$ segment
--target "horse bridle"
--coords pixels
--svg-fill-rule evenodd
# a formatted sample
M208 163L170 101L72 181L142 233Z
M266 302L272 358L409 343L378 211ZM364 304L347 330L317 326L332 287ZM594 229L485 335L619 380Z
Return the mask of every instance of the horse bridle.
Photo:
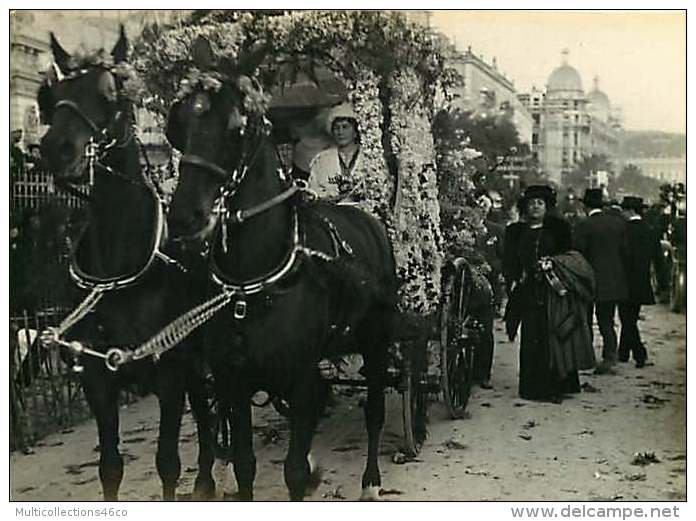
M124 112L117 110L115 114L105 126L100 128L73 100L61 100L54 105L54 112L61 108L66 109L77 117L81 122L87 126L92 133L83 153L83 158L87 159L88 176L90 186L94 185L95 172L102 171L126 182L140 186L144 186L146 184L131 178L101 162L102 158L111 150L125 147L133 138L137 139L134 124L128 125L126 129L126 136L119 142L119 138L112 136L111 128L117 125ZM62 80L71 80L86 74L89 69L80 69ZM71 182L69 179L57 179L57 185L61 187L70 186ZM87 198L79 191L75 194L82 198ZM149 159L145 156L146 162L149 166ZM141 149L144 154L144 149L141 145Z

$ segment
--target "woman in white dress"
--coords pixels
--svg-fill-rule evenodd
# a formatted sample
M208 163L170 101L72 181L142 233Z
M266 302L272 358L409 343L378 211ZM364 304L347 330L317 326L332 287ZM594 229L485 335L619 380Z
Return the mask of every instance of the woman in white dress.
M357 118L351 106L345 103L332 108L327 119L327 129L334 138L335 145L319 153L310 164L309 188L315 191L320 198L343 203L355 202L360 185L353 174L360 168L362 157L360 146L360 134Z

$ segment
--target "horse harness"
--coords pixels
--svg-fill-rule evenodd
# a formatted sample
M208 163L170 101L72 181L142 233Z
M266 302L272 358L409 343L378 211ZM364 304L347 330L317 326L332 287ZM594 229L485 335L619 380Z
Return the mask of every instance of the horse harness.
M344 254L353 257L353 249L341 236L334 224L323 216L316 216L326 229L332 244L332 254L309 248L302 240L296 203L292 205L292 244L284 260L273 270L252 280L242 281L231 281L216 264L214 252L210 252L211 264L210 278L221 291L215 296L179 317L132 353L126 353L119 363L151 355L158 356L171 349L195 330L207 322L219 311L234 301L233 315L235 320L244 320L248 315L248 298L265 292L288 278L299 269L300 258L314 258L326 262L334 262ZM180 164L190 164L208 171L223 180L213 211L218 216L220 240L223 250L227 254L227 226L242 223L287 201L298 194L307 194L312 201L318 195L308 188L306 181L298 179L291 182L286 190L248 209L231 212L227 202L237 191L261 149L262 138L268 127L268 122L264 119L260 126L260 132L247 132L243 128L241 133L245 140L245 145L238 164L231 174L224 168L200 156L188 154L182 156ZM281 181L288 181L282 169L277 170Z
M92 130L92 135L84 151L84 156L87 160L90 185L94 184L95 166L121 180L146 189L155 198L155 226L151 251L144 266L135 273L112 277L106 279L90 275L79 266L74 255L69 268L70 275L77 287L91 291L80 304L56 327L49 327L42 335L42 343L47 346L52 345L66 347L74 354L76 362L72 369L78 373L85 370L79 362L79 355L84 354L104 359L107 367L115 372L118 368L120 360L124 359L124 350L113 346L104 353L89 348L77 341L67 342L60 337L91 312L106 293L133 286L139 282L157 260L176 267L185 272L186 270L181 264L164 253L161 248L166 236L166 220L164 216L164 204L151 182L134 180L100 161L113 149L124 148L135 136L149 168L150 162L140 140L135 135L135 126L131 125L130 134L119 143L117 138L111 136L110 125L100 129L89 116L85 114L75 102L68 100L62 100L55 104L55 109L64 108L72 112ZM82 198L89 198L67 182L57 183L59 187ZM87 73L88 69L81 69L63 79L72 79ZM111 126L116 126L124 112L117 111Z

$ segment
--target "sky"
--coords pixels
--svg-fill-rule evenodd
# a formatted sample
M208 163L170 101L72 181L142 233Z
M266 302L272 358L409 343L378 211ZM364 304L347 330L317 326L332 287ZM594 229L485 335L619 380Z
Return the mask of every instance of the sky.
M594 77L599 75L599 86L608 96L612 104L622 107L625 129L659 130L684 133L686 126L686 27L685 14L678 12L640 12L476 11L437 11L432 14L431 25L455 41L458 49L463 51L470 45L474 53L482 56L489 64L496 56L498 68L514 81L519 92L527 91L533 85L543 90L553 69L562 63L561 50L568 49L568 63L580 72L585 92L592 90Z

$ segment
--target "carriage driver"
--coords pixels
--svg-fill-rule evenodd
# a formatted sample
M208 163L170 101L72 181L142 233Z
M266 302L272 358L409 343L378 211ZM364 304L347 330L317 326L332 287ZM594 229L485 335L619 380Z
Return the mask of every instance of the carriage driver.
M358 186L354 186L353 174L360 164L362 157L360 146L360 135L358 121L351 105L346 102L333 108L328 115L326 129L333 137L335 145L319 153L310 163L310 169L309 188L315 191L320 198L343 202L348 202Z
M297 179L308 180L309 173L299 168L294 161L295 155L295 147L299 140L298 138L294 137L290 130L287 126L278 126L274 125L272 134L272 138L274 143L279 164L281 169L286 177L290 179Z

